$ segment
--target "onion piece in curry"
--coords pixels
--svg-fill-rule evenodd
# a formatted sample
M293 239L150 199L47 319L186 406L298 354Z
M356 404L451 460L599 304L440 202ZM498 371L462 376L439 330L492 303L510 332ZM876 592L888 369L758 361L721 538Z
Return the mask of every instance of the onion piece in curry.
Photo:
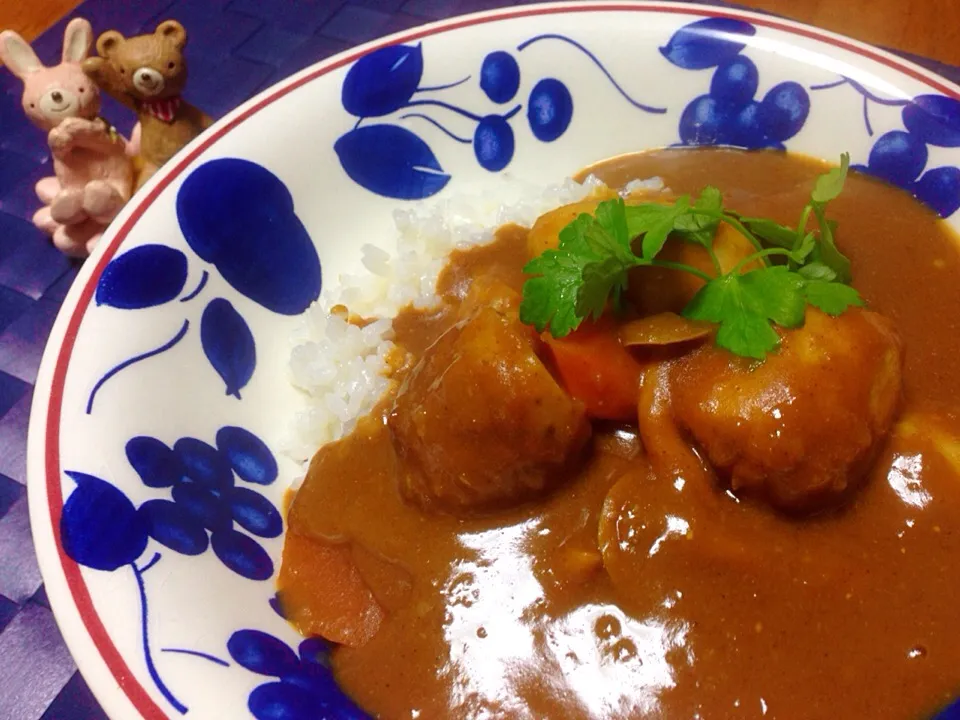
M537 333L517 319L526 261L557 242L557 232L591 202L546 216L531 230L503 226L491 245L453 254L437 286L444 304L429 312L406 309L394 319L395 388L349 435L319 449L292 504L279 585L284 609L298 629L339 643L331 661L338 684L369 712L380 718L860 718L904 720L929 716L960 691L960 641L954 636L960 603L960 423L955 411L960 392L960 254L948 228L903 192L863 176L851 176L830 212L839 223L839 244L852 261L855 285L869 305L832 317L808 307L803 327L779 331L782 345L761 364L715 347L709 332L660 313L679 313L697 289L697 279L653 270L626 291L631 318L609 314L561 339ZM769 151L658 151L619 158L589 169L613 188L637 177L661 176L672 191L695 193L708 184L723 189L725 203L744 214L793 223L822 164ZM734 263L745 255L736 236L723 236L721 262ZM684 253L670 241L665 253Z

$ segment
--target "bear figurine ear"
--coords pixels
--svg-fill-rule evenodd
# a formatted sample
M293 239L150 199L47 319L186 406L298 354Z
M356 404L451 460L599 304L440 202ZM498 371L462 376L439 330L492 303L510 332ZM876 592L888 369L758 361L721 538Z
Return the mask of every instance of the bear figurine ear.
M101 34L97 41L97 48L98 54L102 57L109 58L121 45L125 40L124 36L116 30L111 30Z
M161 37L166 41L170 43L177 49L182 49L186 43L186 30L180 23L174 20L167 20L160 24L156 29L155 34Z

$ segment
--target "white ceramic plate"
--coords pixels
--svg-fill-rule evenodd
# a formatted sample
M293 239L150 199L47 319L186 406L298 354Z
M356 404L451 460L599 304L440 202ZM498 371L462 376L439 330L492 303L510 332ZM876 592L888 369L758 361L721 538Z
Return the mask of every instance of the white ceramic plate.
M277 452L281 431L302 400L287 384L288 337L298 314L317 297L321 285L359 267L359 245L393 235L391 212L414 201L498 185L505 173L546 185L613 154L684 143L782 147L832 160L849 150L854 162L907 188L957 226L960 191L960 89L886 52L825 32L763 15L685 4L566 3L516 8L449 20L376 41L305 70L238 108L171 161L126 208L80 274L55 324L37 381L29 441L29 492L34 535L48 594L67 643L96 695L112 718L363 718L325 673L321 644L302 641L270 606L282 543L279 505L297 466Z

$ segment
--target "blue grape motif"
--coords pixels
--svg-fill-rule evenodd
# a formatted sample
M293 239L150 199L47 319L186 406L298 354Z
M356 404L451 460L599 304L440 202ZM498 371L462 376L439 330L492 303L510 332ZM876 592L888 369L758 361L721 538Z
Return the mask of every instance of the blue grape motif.
M194 483L213 491L223 491L233 485L232 469L227 458L216 448L196 438L186 437L178 440L174 443L173 451L184 468L184 473L178 482L185 482Z
M765 135L765 139L777 142L784 142L797 134L803 126L809 114L810 102L805 88L796 82L788 81L779 84L771 88L760 103L758 118L759 126Z
M238 477L245 482L262 485L269 485L277 479L278 467L275 459L266 444L255 435L241 427L224 426L216 434L216 447L225 455L231 467Z
M311 638L300 642L296 654L286 643L262 631L242 628L228 639L227 650L236 663L255 674L275 679L257 686L248 697L248 708L256 720L370 720L368 716L338 687L329 666L330 645L319 638Z
M759 85L759 72L755 64L747 57L740 55L736 55L721 63L716 69L711 80L710 95L721 102L729 103L735 106L743 106L753 100Z
M539 81L531 91L527 107L528 122L535 137L542 142L553 142L565 133L570 124L573 114L573 101L572 96L565 84L554 78L546 78Z
M494 114L481 119L477 126L474 136L473 145L476 158L481 167L492 172L498 172L508 165L513 156L515 145L514 134L509 122L509 117Z
M156 670L150 645L145 575L161 558L159 551L144 565L137 564L151 538L165 548L186 556L201 555L210 548L228 569L246 578L263 582L273 576L273 560L253 537L274 538L282 534L282 518L275 505L251 488L236 486L234 472L243 480L266 486L276 480L278 470L275 458L260 438L241 427L227 426L217 432L217 448L195 438L180 438L172 448L152 436L133 437L125 446L127 458L146 488L170 489L171 499L153 498L136 507L120 489L100 478L78 471L65 472L77 485L64 504L60 522L61 544L68 557L86 567L111 573L128 566L136 579L140 600L143 649L147 670L160 692L177 712L185 714L189 709L173 695ZM304 674L291 665L290 678L304 678ZM201 653L192 653L219 663L224 662ZM235 522L249 534L234 529Z
M928 148L923 139L912 132L895 130L886 133L878 138L871 149L866 166L854 164L853 169L872 175L904 189L933 210L943 219L960 209L960 169L950 166L939 167L924 171L928 162Z
M183 555L200 555L208 549L209 539L203 524L194 518L182 505L172 501L161 499L152 499L140 506L139 513L145 521L148 535L163 545Z
M784 143L801 131L809 115L810 101L806 89L794 82L783 82L773 87L761 98L756 98L759 85L759 72L754 62L741 53L747 45L736 38L753 36L756 30L750 23L730 18L710 18L689 24L677 31L661 52L673 65L688 70L701 70L714 68L708 93L694 98L681 113L678 130L681 145L724 145L754 149L768 148L784 150Z
M913 182L925 168L928 158L927 147L921 140L909 132L899 131L891 131L878 138L870 152L867 167L868 172L895 185L905 186Z
M278 474L277 461L264 442L246 429L226 425L216 433L216 447L193 437L180 438L170 447L158 439L147 436L133 437L126 445L127 457L143 484L152 488L170 488L170 499L150 500L141 507L149 536L171 550L188 555L200 554L210 548L226 567L242 577L258 581L269 580L275 569L270 556L255 538L276 538L282 533L282 517L274 505L254 489L237 485L236 478L246 483L264 486L274 482ZM235 524L247 532L237 531Z
M950 97L930 94L919 95L911 99L881 97L852 78L842 76L840 80L811 86L811 90L818 91L848 86L862 96L864 125L869 136L874 135L869 113L871 104L902 108L901 117L905 130L893 130L885 133L876 139L870 151L866 165L853 165L852 169L872 175L906 190L944 219L952 215L960 208L960 169L952 166L937 167L924 172L929 160L928 146L951 148L960 147L960 101Z
M182 461L175 452L160 441L151 437L138 437L129 441L126 446L126 454L129 462L145 485L152 488L162 488L171 487L188 473Z
M486 55L481 66L480 77L480 86L489 99L499 104L507 103L515 97L520 85L520 67L516 60L510 53L503 51L495 51Z
M932 209L942 218L946 218L954 214L960 207L960 169L950 166L945 166L932 169L924 173L912 187L913 194Z
M478 113L422 94L461 86L469 77L448 84L433 86L421 85L424 66L422 46L395 45L380 48L358 60L348 72L341 90L342 107L357 119L355 125L336 140L333 146L344 172L358 185L380 196L402 200L420 200L441 192L451 179L434 150L416 133L385 118L403 110L397 121L416 119L426 121L456 143L471 145L478 165L491 172L501 172L513 159L517 140L511 121L524 106L517 104L507 111ZM527 120L534 137L543 142L554 142L566 132L573 116L573 99L567 86L556 78L545 78L536 83L527 100ZM501 106L514 101L520 88L521 67L514 53L497 49L484 55L479 71L479 87L489 101ZM667 110L639 103L621 87L598 58L583 45L564 35L545 34L532 37L516 46L518 53L541 41L558 41L576 48L595 64L620 94L635 108L652 113L663 113ZM425 111L438 109L473 123L471 133L454 131ZM372 118L379 118L375 123L366 122Z

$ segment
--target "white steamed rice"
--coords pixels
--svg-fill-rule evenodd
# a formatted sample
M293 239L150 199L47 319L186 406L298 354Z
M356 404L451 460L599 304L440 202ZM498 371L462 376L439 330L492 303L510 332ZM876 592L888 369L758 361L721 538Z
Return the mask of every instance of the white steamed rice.
M357 275L343 275L324 292L324 297L307 310L295 334L289 364L291 382L308 397L308 408L295 416L286 451L299 462L307 462L320 446L350 432L357 419L370 411L391 385L385 374L391 343L392 318L406 305L427 309L439 302L435 285L450 252L491 242L498 227L510 222L529 228L545 211L586 198L604 184L591 175L580 184L572 179L544 188L508 178L497 190L477 195L464 195L393 212L397 233L390 251L368 244L361 247L362 263L367 272ZM336 305L344 305L354 314L377 319L361 329L345 319L329 311ZM623 189L623 195L639 191L660 191L664 185L659 178L632 181Z

